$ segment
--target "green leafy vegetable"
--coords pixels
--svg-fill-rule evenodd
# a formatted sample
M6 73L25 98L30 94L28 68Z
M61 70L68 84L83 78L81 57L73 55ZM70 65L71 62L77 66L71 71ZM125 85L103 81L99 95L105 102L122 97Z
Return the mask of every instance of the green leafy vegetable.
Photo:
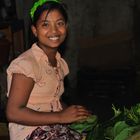
M116 123L113 128L113 134L115 138L118 134L119 134L125 129L130 127L128 124L127 125L125 121L120 121L116 122Z
M91 131L93 127L97 124L97 116L96 115L92 115L90 116L85 120L80 121L75 123L72 123L69 127L74 130L80 133Z
M99 121L98 120L96 115L93 115L91 116L85 120L79 122L73 123L69 126L72 129L80 133L86 133L86 140L126 140L139 131L140 131L140 103L133 106L129 109L125 107L122 109L118 109L113 105L112 104L112 109L114 112L114 113L113 117L108 120L107 121L102 123Z
M132 137L132 135L135 131L137 127L138 126L134 127L130 127L132 126L128 127L127 127L122 130L114 139L115 140L125 140L129 138L131 135Z
M124 115L126 119L127 123L131 124L132 125L136 125L140 123L140 104L136 104L136 105L131 107L131 109L124 108Z
M97 123L95 127L90 131L87 133L87 137L86 140L126 140L131 136L137 132L140 131L140 104L136 104L129 109L125 108L121 110L122 109L118 109L113 105L112 104L112 109L114 112L114 116L105 122L101 123Z
M114 117L120 116L119 115L123 112L119 109L116 109L114 105L112 103L112 108L114 112Z

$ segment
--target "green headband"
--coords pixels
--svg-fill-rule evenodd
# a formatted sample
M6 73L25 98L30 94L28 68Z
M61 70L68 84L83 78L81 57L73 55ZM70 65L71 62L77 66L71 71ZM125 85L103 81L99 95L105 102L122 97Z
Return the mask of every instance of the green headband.
M30 11L30 15L33 21L34 17L34 14L37 8L47 2L53 2L60 3L60 0L38 0L37 3L36 1Z

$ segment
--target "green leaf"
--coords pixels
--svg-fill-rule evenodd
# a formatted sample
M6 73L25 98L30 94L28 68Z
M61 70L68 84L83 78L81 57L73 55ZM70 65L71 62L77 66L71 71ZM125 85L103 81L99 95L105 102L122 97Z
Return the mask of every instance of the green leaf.
M98 116L92 115L85 120L80 121L75 123L71 123L73 124L69 125L69 129L70 128L80 133L84 132L91 131L93 127L97 124L97 117Z
M113 140L125 140L131 136L134 132L136 128L137 127L129 127L124 129L115 137L115 139Z
M119 134L125 129L131 127L127 124L126 123L125 121L119 121L114 125L113 129L114 137L115 137Z

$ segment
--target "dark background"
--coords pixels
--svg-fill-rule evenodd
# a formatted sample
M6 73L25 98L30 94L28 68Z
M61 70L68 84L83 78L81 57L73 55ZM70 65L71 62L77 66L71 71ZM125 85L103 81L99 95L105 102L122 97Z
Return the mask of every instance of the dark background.
M69 36L66 45L66 49L64 57L68 63L70 69L70 73L66 82L66 87L64 99L68 104L83 104L96 114L102 119L110 117L112 115L111 108L112 103L120 107L127 106L129 107L139 101L140 85L140 38L140 4L139 0L88 0L84 1L78 0L63 0L68 5L69 21ZM0 79L1 91L1 110L4 109L6 102L5 96L6 92L6 75L5 71L10 61L29 48L29 10L34 0L15 0L6 0L0 2L0 27L1 31L8 28L12 32L3 32L11 43L10 50L8 54L8 61L6 56L1 65ZM107 113L103 117L102 112L104 109ZM0 45L1 52L3 52L2 45ZM3 8L5 12L1 12Z

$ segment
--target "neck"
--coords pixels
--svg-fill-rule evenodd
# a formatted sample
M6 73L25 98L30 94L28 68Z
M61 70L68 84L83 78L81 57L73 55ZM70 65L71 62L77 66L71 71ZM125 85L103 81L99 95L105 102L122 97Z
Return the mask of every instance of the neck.
M47 53L48 59L48 60L51 66L56 67L57 66L56 53L52 54L52 53L48 55Z
M47 51L44 51L48 58L49 63L54 67L58 66L57 65L56 55L57 51L56 49L47 49Z

